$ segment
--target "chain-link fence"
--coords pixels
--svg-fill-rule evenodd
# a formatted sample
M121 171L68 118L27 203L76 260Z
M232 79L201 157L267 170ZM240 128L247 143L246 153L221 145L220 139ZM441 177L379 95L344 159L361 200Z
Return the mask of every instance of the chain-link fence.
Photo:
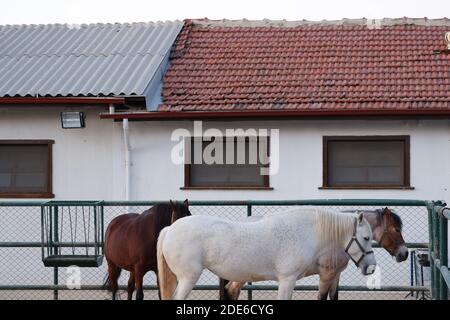
M0 299L110 299L110 293L101 289L106 273L106 261L99 268L80 268L81 289L69 290L67 285L74 270L64 267L44 267L42 260L41 215L41 203L0 203ZM372 210L387 206L401 217L404 227L402 233L410 251L418 250L428 248L428 230L427 201L405 200L306 200L304 201L242 201L238 202L226 201L198 201L190 203L190 211L195 215L212 215L235 221L244 220L250 215L259 216L274 214L298 207L313 206L337 211L346 210ZM411 251L408 260L398 264L384 249L375 246L376 259L380 269L379 279L381 287L370 290L367 286L367 279L351 263L341 275L340 282L340 299L414 299L427 296L429 284L426 276L429 271L425 266L416 266L416 260ZM104 223L105 227L116 216L129 212L140 213L152 206L155 202L104 202ZM189 299L218 299L219 295L218 287L220 279L205 269L195 289L190 295ZM276 299L276 283L268 281L255 283L245 286L239 299ZM315 299L317 295L318 276L311 276L298 281L293 299ZM63 227L60 232L62 242L74 241L73 234L85 235L86 230L81 226L86 225L86 221L78 220L78 231L73 230L75 221L71 220L71 228ZM155 275L150 271L144 278L145 292L145 299L157 299ZM124 271L119 280L122 290L120 295L124 300L127 295L123 292L128 280L128 273ZM418 284L416 274L419 270L424 281ZM70 223L67 216L66 223Z

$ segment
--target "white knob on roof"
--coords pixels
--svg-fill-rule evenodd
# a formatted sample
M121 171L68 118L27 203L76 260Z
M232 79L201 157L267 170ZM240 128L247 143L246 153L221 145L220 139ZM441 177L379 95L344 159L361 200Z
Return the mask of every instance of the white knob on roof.
M449 49L450 51L450 32L446 32L445 36L445 40L447 45L447 49Z

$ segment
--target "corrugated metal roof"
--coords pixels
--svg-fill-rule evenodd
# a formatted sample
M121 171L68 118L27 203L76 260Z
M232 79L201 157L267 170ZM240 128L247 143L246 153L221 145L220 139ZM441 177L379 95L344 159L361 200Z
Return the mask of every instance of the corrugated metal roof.
M12 25L0 26L0 97L27 96L111 96L148 95L148 88L155 86L151 84L167 59L168 53L184 23L176 20L175 22L107 24L71 25L56 24L52 25Z

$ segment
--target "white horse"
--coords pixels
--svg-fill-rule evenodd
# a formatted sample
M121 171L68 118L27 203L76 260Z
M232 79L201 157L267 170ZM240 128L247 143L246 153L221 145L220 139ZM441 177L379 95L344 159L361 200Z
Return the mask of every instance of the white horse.
M211 216L197 215L178 220L170 226L163 229L159 235L157 247L158 267L158 275L162 299L186 299L205 268L222 278L239 282L272 280L279 281L278 299L290 299L297 280L314 273L317 267L327 269L334 268L339 262L342 252L347 253L364 275L372 274L375 270L376 261L372 249L372 233L369 225L362 215L356 216L349 213L338 213L317 209L303 208L268 216L253 222L233 222Z
M371 227L373 239L399 262L406 260L408 256L408 249L406 245L401 232L402 228L402 221L400 217L386 207L384 209L356 211L352 210L343 212L361 213L367 221ZM325 300L328 296L333 300L337 300L339 291L339 281L341 272L346 269L347 265L351 258L342 250L339 261L333 269L324 269L317 266L315 271L319 276L319 288L318 299ZM221 298L225 300L237 300L241 290L244 286L246 282L229 282L225 285L224 279L221 279L221 285L220 289ZM264 217L262 216L251 216L243 220L243 222L251 222Z

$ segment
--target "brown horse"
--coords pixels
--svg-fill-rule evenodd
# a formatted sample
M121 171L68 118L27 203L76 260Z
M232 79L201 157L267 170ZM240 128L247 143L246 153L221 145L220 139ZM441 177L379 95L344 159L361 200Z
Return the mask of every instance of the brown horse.
M180 218L191 215L188 206L188 200L186 199L183 204L170 202L170 204L158 204L140 214L132 213L125 214L118 216L111 221L106 231L105 238L105 255L108 265L108 274L105 284L108 284L112 292L112 299L115 300L118 287L118 279L122 269L129 271L130 275L128 283L128 300L132 300L132 295L135 289L137 290L136 296L136 300L142 300L144 296L143 291L143 277L149 271L153 271L157 274L157 262L156 247L159 234L162 229Z
M395 257L397 262L401 262L407 259L408 255L408 250L402 235L402 221L399 216L387 208L370 211L360 211L371 226L374 240L392 256ZM324 300L328 297L333 300L338 300L338 288L340 273L346 268L349 258L344 256L340 268L333 269L318 267L317 270L312 270L308 275L318 274L320 279L318 299ZM220 300L238 300L241 288L246 284L239 282L230 282L220 278Z

